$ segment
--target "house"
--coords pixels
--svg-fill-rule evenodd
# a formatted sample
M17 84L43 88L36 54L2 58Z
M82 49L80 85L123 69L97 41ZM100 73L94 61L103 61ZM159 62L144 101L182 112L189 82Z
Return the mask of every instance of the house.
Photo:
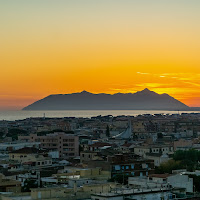
M21 182L16 180L6 179L4 175L2 174L0 174L0 192L10 192L17 193L21 192Z
M104 159L102 159L98 156L98 152L88 151L84 151L80 153L80 163L87 163L88 161L100 159L102 160Z
M134 158L128 157L131 155L120 154L118 154L112 157L108 157L108 161L110 161L111 169L111 176L114 177L121 174L128 176L141 176L139 177L147 176L150 174L154 173L154 161L145 159L138 158Z
M10 152L9 154L9 158L11 161L15 161L21 164L25 165L36 166L38 167L52 165L52 160L44 151L34 148L32 148L27 147L14 151Z
M164 145L158 144L154 144L152 145L148 145L138 146L134 147L134 153L137 155L141 155L139 156L146 157L144 156L148 153L161 154L168 154L173 152L173 146L171 145Z

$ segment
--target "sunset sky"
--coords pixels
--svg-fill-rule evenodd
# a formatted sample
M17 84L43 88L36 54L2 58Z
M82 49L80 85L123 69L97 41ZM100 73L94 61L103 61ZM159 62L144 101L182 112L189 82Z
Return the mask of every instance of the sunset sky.
M34 0L30 1L24 0L0 0L0 110L20 109L29 104L50 94L61 94L77 92L84 90L95 93L125 93L134 92L148 88L160 94L167 93L190 106L200 106L200 0L99 0Z

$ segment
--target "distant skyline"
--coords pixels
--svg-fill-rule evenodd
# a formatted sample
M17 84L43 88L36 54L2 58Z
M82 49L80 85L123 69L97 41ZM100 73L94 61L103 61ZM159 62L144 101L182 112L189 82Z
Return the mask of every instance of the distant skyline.
M68 0L36 0L32 1L20 0L12 0L8 1L0 0L0 70L0 110L20 109L50 94L62 94L78 92L85 90L94 93L133 93L147 88L160 94L167 93L189 106L200 107L200 22L200 0L177 0L173 1L147 0L78 0L74 1Z

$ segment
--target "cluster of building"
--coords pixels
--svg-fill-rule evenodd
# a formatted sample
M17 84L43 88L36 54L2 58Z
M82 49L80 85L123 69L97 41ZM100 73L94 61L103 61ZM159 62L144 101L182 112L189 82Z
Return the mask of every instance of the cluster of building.
M62 200L67 199L71 200L82 199L102 200L147 199L198 199L193 180L190 175L191 173L183 169L174 171L172 174L155 174L155 168L172 159L172 156L176 150L200 149L200 114L190 113L192 114L178 114L168 115L158 114L154 115L122 116L100 116L89 118L31 118L22 120L10 121L0 121L0 199L5 200L15 200L19 199L26 200L46 199L51 200ZM199 171L191 172L199 177ZM16 132L17 138L11 135Z

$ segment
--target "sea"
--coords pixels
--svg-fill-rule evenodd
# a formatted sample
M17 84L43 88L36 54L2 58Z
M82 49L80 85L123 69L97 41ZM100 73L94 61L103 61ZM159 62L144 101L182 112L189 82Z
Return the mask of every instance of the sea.
M123 115L128 116L135 116L143 114L172 114L191 113L200 113L200 111L176 111L148 110L69 110L49 111L25 111L19 110L21 111L0 111L0 120L6 120L11 121L20 120L28 118L39 117L53 118L53 117L57 118L70 117L88 117L88 118L101 115L104 116L108 115L119 116Z

